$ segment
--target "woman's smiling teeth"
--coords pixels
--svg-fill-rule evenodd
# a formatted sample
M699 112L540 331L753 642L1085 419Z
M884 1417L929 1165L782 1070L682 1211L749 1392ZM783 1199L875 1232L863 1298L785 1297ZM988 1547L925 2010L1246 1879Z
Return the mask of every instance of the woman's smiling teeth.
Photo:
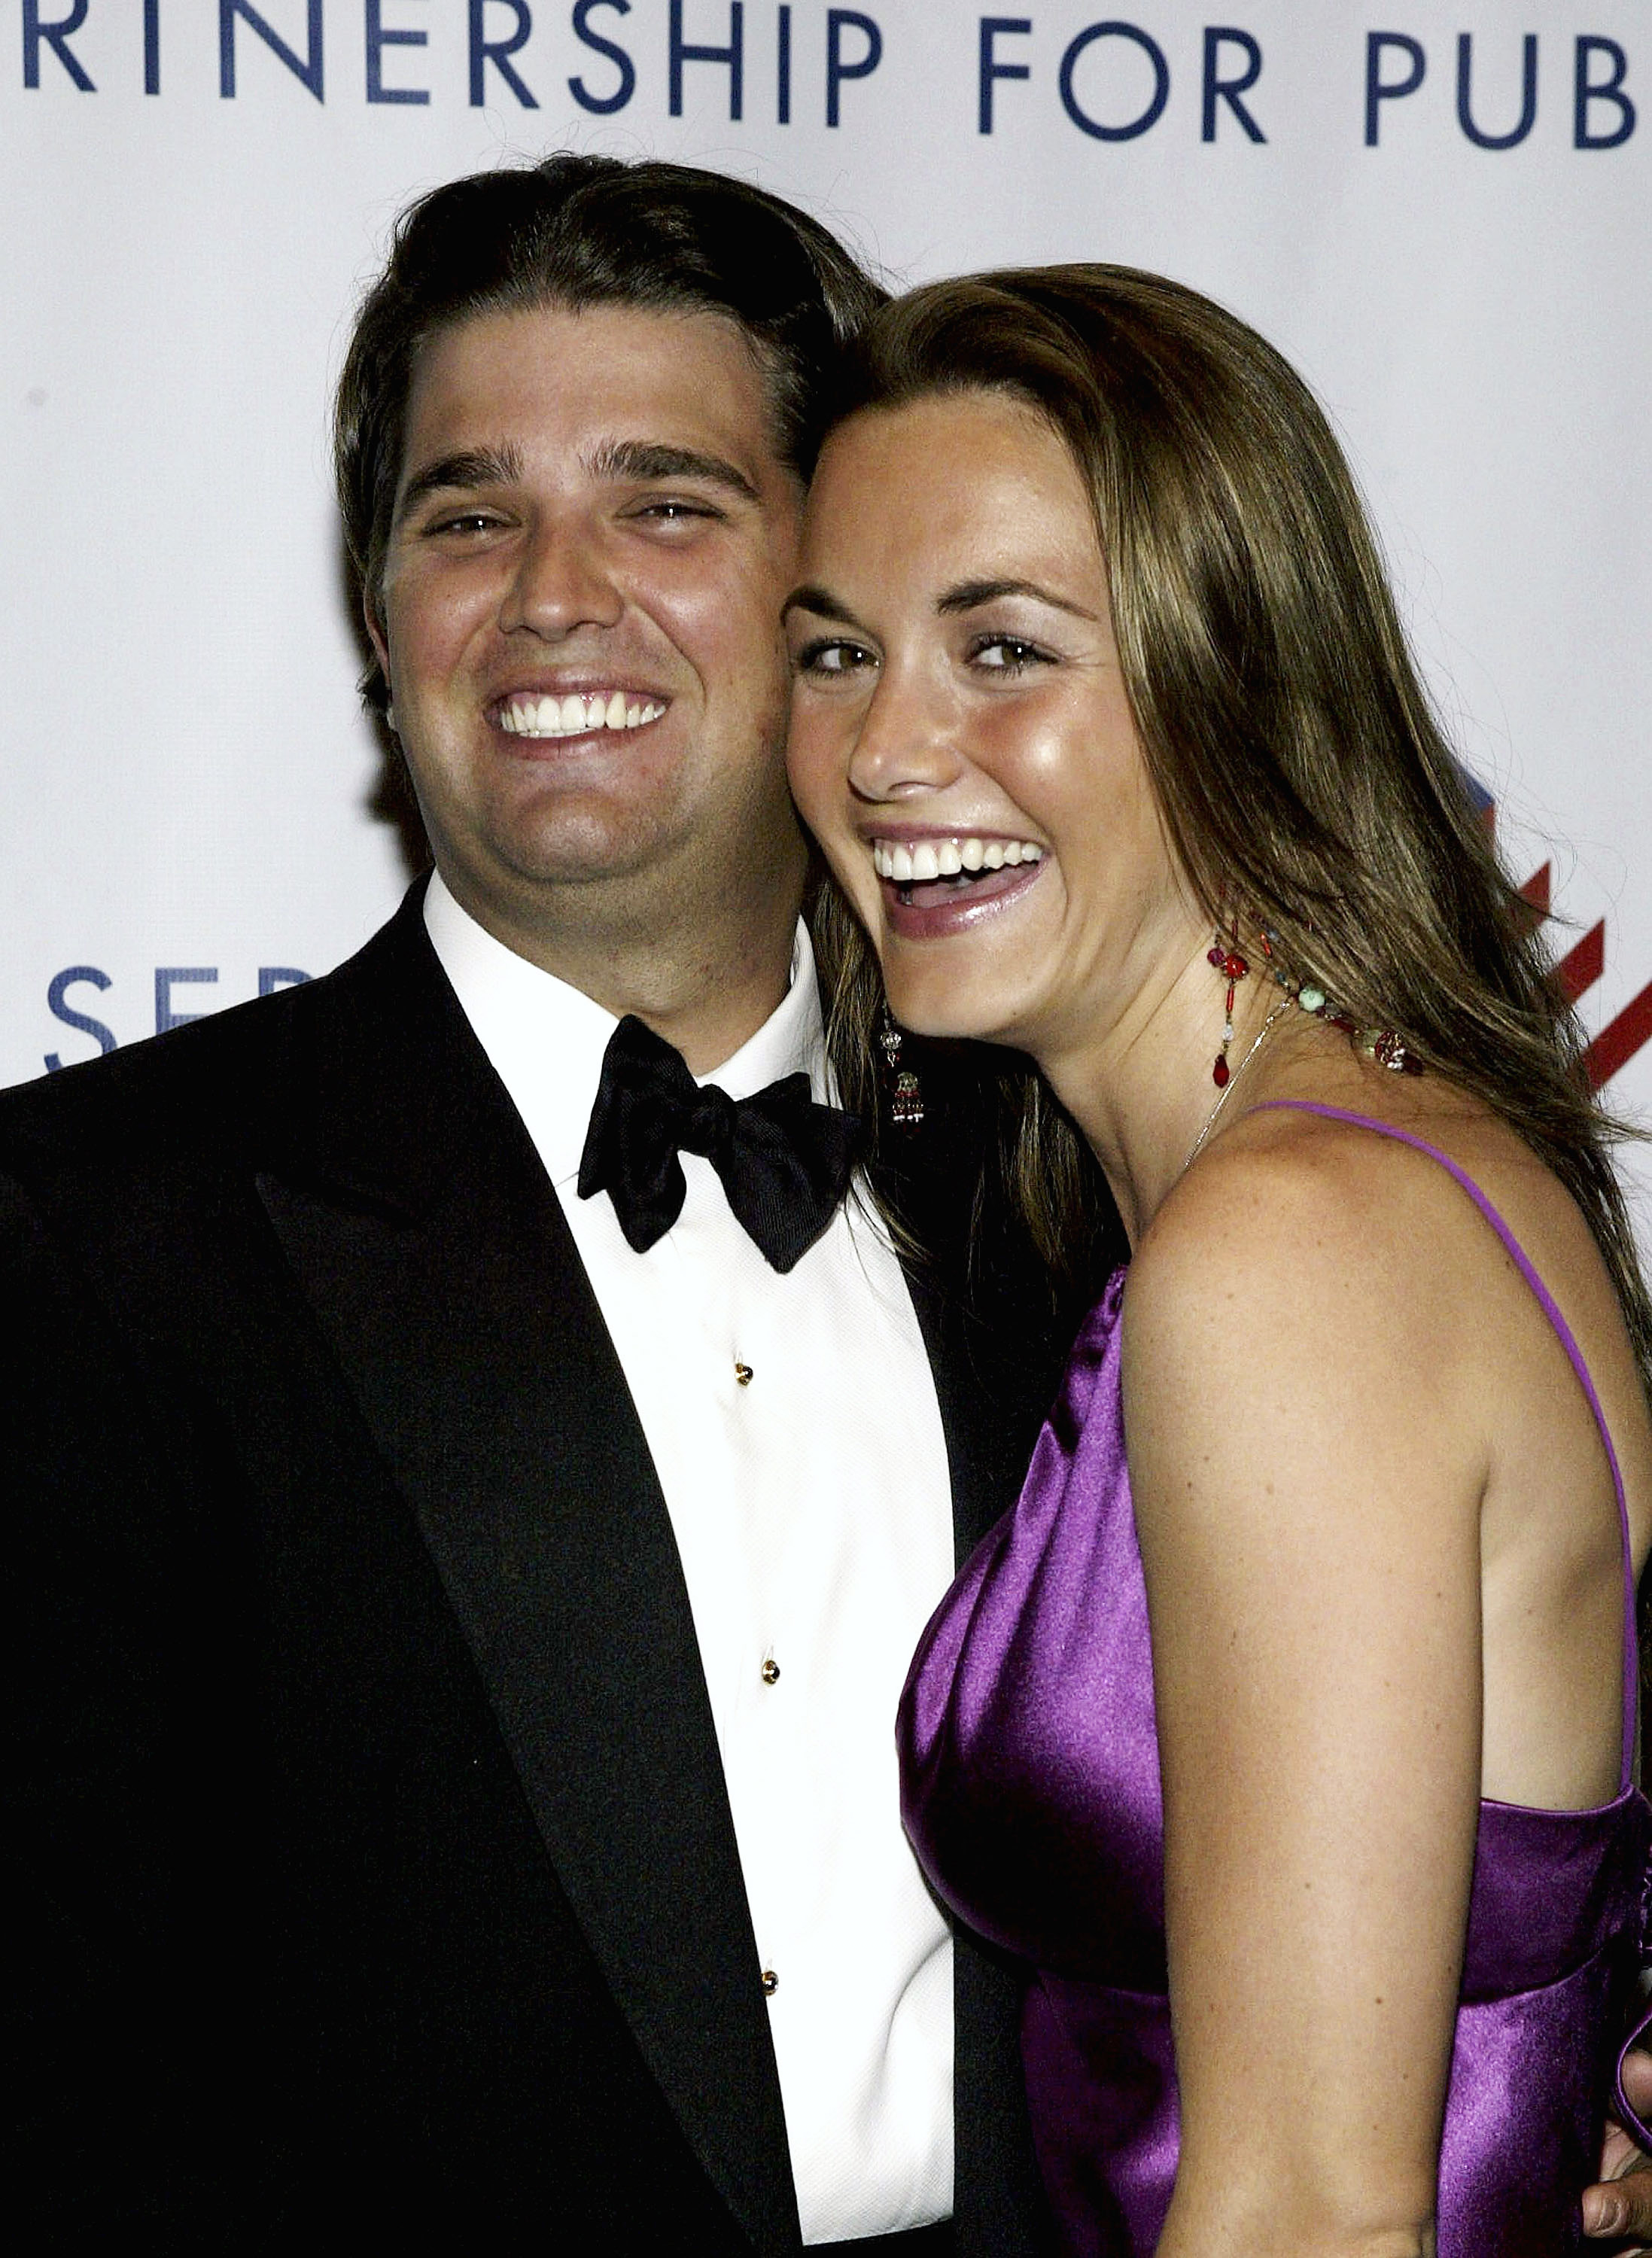
M870 842L874 863L878 877L902 885L992 870L1041 861L1045 849L1035 842L964 835L939 841L925 840L910 843L878 839Z
M657 700L635 699L617 688L610 692L570 693L564 695L515 695L501 702L497 714L499 726L507 734L540 738L555 738L600 730L632 730L660 718L666 707Z

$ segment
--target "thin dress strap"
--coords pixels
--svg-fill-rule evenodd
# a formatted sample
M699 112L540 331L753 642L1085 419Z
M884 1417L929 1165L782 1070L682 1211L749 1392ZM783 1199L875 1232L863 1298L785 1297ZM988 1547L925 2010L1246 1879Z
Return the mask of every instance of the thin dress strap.
M1299 1111L1363 1127L1416 1149L1440 1165L1470 1196L1500 1239L1534 1294L1569 1359L1592 1410L1610 1468L1619 1515L1625 1590L1622 1750L1619 1794L1628 1789L1633 1772L1638 1701L1639 1656L1635 1614L1635 1583L1627 1502L1620 1469L1605 1415L1585 1361L1565 1318L1512 1230L1477 1182L1443 1151L1419 1137L1379 1119L1341 1108L1304 1100L1279 1099L1258 1102L1251 1111L1283 1110Z

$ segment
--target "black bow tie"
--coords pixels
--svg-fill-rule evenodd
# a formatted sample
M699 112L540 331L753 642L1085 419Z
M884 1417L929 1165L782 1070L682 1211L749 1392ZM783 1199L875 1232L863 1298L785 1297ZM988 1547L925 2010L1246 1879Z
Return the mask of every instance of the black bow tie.
M697 1086L680 1054L634 1015L621 1019L607 1046L577 1183L582 1199L607 1189L626 1239L636 1252L646 1251L676 1223L687 1192L678 1150L692 1151L710 1160L723 1185L732 1212L776 1272L789 1272L825 1231L847 1185L860 1127L854 1116L812 1101L808 1075L798 1071L738 1102L715 1085Z

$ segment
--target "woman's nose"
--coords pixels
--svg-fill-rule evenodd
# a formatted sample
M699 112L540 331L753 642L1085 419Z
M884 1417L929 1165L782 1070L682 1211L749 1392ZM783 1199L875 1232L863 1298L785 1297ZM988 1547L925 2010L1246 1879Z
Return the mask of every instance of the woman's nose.
M959 778L963 763L958 746L954 703L925 678L886 669L868 703L851 754L847 772L851 789L863 799L891 801L917 797L943 789Z
M613 626L623 610L623 599L593 528L566 519L547 519L527 530L500 607L499 624L502 632L523 631L549 639L560 639L584 625Z

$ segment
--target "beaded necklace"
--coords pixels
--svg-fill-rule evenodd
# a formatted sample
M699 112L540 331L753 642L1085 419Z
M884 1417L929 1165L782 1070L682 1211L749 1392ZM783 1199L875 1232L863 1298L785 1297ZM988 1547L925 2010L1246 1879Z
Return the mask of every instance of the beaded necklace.
M1357 1053L1387 1070L1415 1075L1422 1071L1422 1064L1395 1029L1362 1030L1349 1015L1335 1007L1317 983L1292 976L1273 958L1273 935L1264 928L1258 939L1274 984L1283 991L1282 999L1273 1006L1237 1066L1230 1068L1227 1056L1234 1037L1233 1012L1236 988L1250 974L1250 962L1239 947L1237 920L1228 939L1218 931L1207 958L1226 983L1223 1033L1211 1076L1219 1093L1178 1173L1185 1173L1207 1140L1231 1091L1279 1019L1294 1006L1345 1033Z

